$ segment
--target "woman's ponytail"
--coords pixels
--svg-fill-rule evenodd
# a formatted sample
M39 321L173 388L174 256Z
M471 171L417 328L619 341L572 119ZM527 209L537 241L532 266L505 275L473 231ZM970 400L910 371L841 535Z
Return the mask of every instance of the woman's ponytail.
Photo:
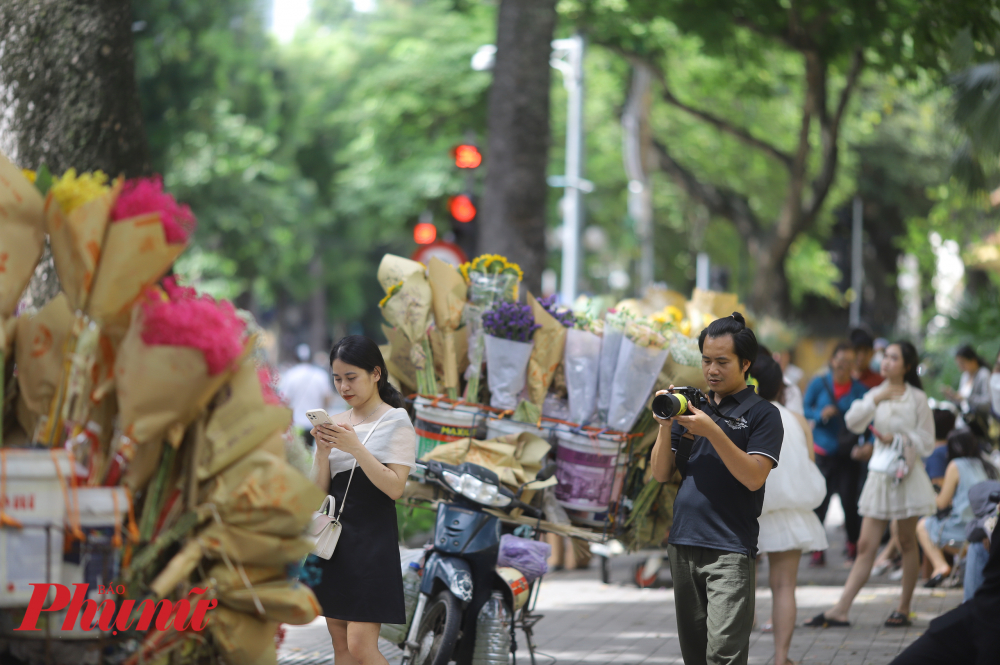
M394 408L405 408L405 403L404 398L400 391L388 381L388 373L383 364L382 371L378 384L379 395L383 402Z

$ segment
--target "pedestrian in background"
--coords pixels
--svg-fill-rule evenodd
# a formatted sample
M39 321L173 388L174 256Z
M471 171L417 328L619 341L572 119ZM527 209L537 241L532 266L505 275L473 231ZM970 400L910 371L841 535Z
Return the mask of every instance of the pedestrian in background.
M806 419L786 408L781 402L784 385L781 368L769 355L761 353L753 365L752 376L758 381L758 394L776 406L781 414L784 436L782 446L782 463L770 473L765 484L764 502L759 519L758 549L768 555L769 581L773 599L771 620L764 626L764 631L773 630L775 650L774 665L787 665L792 663L788 656L796 619L795 591L799 564L803 551L824 551L828 546L824 528L814 511L825 496L825 480L814 463L814 453Z
M819 521L824 522L832 494L838 494L844 511L848 559L856 557L857 543L860 532L860 519L856 508L864 463L851 457L860 437L848 430L844 422L844 415L855 402L863 397L868 388L851 377L855 360L853 346L846 342L836 344L830 359L828 373L814 378L808 387L804 400L805 417L813 422L813 437L817 465L826 480L826 497L816 510ZM825 552L813 552L811 566L825 566Z
M949 460L948 455L948 437L954 428L956 416L953 411L955 407L949 403L942 403L949 408L932 408L935 434L935 447L932 453L924 460L924 467L936 492L940 490ZM872 576L880 576L891 567L895 568L890 576L891 580L901 579L902 573L898 561L900 554L897 523L894 519L890 525L891 538L877 558L872 571Z
M309 433L313 426L306 415L307 410L320 409L330 411L334 403L334 392L328 372L311 362L312 353L308 344L299 344L295 350L299 363L284 371L279 382L279 391L293 412L293 424L308 449L313 446L313 436Z
M968 495L972 486L989 479L997 480L997 471L984 455L976 438L969 430L953 431L948 437L946 450L948 461L940 491L935 499L938 514L921 519L917 527L918 540L933 569L925 587L933 588L941 584L951 572L951 566L947 563L944 553L957 554L965 541L967 524L974 518Z
M674 503L674 519L668 541L669 562L673 581L679 643L686 665L718 664L747 665L755 604L755 581L758 532L767 476L777 466L784 434L780 412L745 383L759 349L756 337L739 313L712 322L699 336L703 375L711 390L709 397L715 406L712 413L691 408L691 414L658 420L659 430L651 455L652 474L658 482L668 482L676 467L683 479Z
M984 439L988 438L989 426L988 419L992 403L990 387L991 372L988 366L971 345L964 345L956 351L955 361L962 372L957 392L946 387L945 394L958 405L964 421L977 437Z
M897 520L897 534L903 562L902 590L898 607L885 622L886 627L910 626L910 605L919 572L919 552L916 539L916 526L919 518L935 513L934 491L920 458L928 455L933 450L934 438L933 417L917 371L919 360L915 347L907 341L892 343L886 350L882 364L883 383L852 405L844 418L851 431L860 434L870 425L876 441L858 508L863 518L857 556L839 601L833 608L817 615L805 624L812 627L849 626L848 615L854 599L869 578L883 534L890 520ZM897 464L905 459L906 465Z
M855 354L854 368L852 372L853 378L863 384L869 389L873 388L882 383L883 379L879 371L873 369L871 365L874 354L874 340L864 329L855 329L850 334L849 338Z

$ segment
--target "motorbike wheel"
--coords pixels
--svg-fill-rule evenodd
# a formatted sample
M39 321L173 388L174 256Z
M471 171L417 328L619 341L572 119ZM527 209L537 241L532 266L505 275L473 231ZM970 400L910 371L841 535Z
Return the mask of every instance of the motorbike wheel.
M412 665L448 665L458 639L461 623L461 604L449 590L443 590L426 606L415 640L419 646Z

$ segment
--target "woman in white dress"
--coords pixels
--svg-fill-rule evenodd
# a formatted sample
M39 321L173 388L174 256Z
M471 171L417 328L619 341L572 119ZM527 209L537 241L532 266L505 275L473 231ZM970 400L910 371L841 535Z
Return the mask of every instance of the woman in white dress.
M834 607L810 620L806 625L819 627L848 626L848 614L853 600L869 578L882 535L890 520L896 520L903 565L902 591L898 607L885 622L886 627L910 626L910 605L919 570L919 553L915 529L920 518L935 513L935 494L929 478L920 459L930 454L934 447L934 429L933 416L916 370L920 359L912 343L901 341L887 347L880 368L885 381L853 404L845 415L846 424L852 432L861 433L870 426L876 439L867 477L859 501L859 512L863 518L858 554L840 599Z
M781 464L770 473L766 481L763 507L759 520L758 550L768 556L769 582L772 593L772 626L775 648L775 665L788 665L792 663L788 655L796 618L795 591L799 564L803 551L822 551L828 547L825 531L814 511L822 502L826 494L826 480L813 461L813 449L804 417L792 412L781 403L784 386L781 368L769 355L760 354L754 364L751 373L758 383L758 394L774 404L781 414L784 436L781 451Z

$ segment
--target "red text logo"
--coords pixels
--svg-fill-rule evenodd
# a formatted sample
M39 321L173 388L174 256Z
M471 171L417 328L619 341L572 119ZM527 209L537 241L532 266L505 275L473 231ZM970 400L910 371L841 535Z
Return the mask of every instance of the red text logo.
M142 600L137 607L135 600L123 600L119 608L114 599L97 601L86 598L90 584L76 583L71 597L70 590L63 584L33 584L33 593L21 625L15 631L38 631L37 623L42 612L58 612L65 609L66 615L61 627L63 631L73 630L78 625L81 630L90 631L96 627L103 631L117 632L131 630L146 631L152 626L161 632L171 626L178 631L201 631L207 626L206 613L218 605L217 599L197 599L192 613L191 602L186 598L174 602L166 599L156 602L150 599ZM121 584L117 587L98 585L98 594L123 594L125 590ZM55 597L50 607L43 607L51 589L55 589ZM205 593L207 589L194 587L188 595L197 595Z

